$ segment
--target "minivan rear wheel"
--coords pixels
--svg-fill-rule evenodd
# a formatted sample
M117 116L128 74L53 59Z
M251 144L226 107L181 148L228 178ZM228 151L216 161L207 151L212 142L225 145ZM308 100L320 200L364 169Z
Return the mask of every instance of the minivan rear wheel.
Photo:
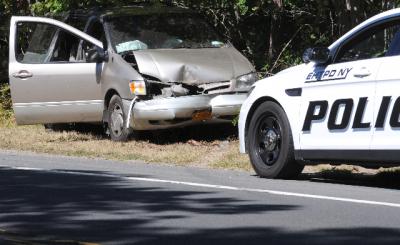
M110 136L113 141L123 142L128 141L128 140L132 133L132 129L126 127L127 121L127 116L125 112L124 107L122 100L119 95L114 95L111 99L108 108L108 129Z

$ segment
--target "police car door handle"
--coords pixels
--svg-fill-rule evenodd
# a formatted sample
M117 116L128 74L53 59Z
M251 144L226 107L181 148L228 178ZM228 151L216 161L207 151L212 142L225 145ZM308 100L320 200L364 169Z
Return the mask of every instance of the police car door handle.
M371 75L371 72L366 68L364 67L360 69L354 73L354 77L359 78L363 78L367 77Z
M16 73L13 73L12 76L16 78L25 79L32 77L33 77L33 74L30 72L26 70L22 70Z

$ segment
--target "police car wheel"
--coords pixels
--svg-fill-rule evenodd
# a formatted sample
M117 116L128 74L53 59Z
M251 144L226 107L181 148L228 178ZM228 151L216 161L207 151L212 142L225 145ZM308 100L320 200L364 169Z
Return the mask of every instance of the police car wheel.
M249 153L251 162L254 169L260 177L269 178L277 178L288 179L297 177L305 167L295 161L293 142L290 126L286 115L282 108L274 102L265 102L258 107L253 115L250 123L248 135L249 139Z
M117 95L114 95L111 99L108 108L108 116L109 114L108 123L108 131L112 140L114 141L123 142L127 141L132 133L132 131L129 127L127 130L126 125L127 115L125 115L122 99Z

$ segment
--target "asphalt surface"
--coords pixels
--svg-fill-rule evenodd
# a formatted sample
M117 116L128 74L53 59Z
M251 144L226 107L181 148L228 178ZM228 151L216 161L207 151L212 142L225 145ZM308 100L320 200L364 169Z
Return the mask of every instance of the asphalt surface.
M310 180L288 181L260 179L245 172L188 168L146 164L135 162L117 162L0 151L0 244L69 244L84 244L88 242L96 244L243 244L400 244L400 190L393 189L315 182Z

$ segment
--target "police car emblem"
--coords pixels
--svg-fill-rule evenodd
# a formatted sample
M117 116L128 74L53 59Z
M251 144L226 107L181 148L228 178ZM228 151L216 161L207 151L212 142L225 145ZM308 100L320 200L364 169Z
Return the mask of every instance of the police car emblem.
M352 70L354 68L343 68L341 69L326 70L324 69L320 70L316 70L308 74L306 78L306 82L315 82L333 80L339 80L346 79L348 75Z

